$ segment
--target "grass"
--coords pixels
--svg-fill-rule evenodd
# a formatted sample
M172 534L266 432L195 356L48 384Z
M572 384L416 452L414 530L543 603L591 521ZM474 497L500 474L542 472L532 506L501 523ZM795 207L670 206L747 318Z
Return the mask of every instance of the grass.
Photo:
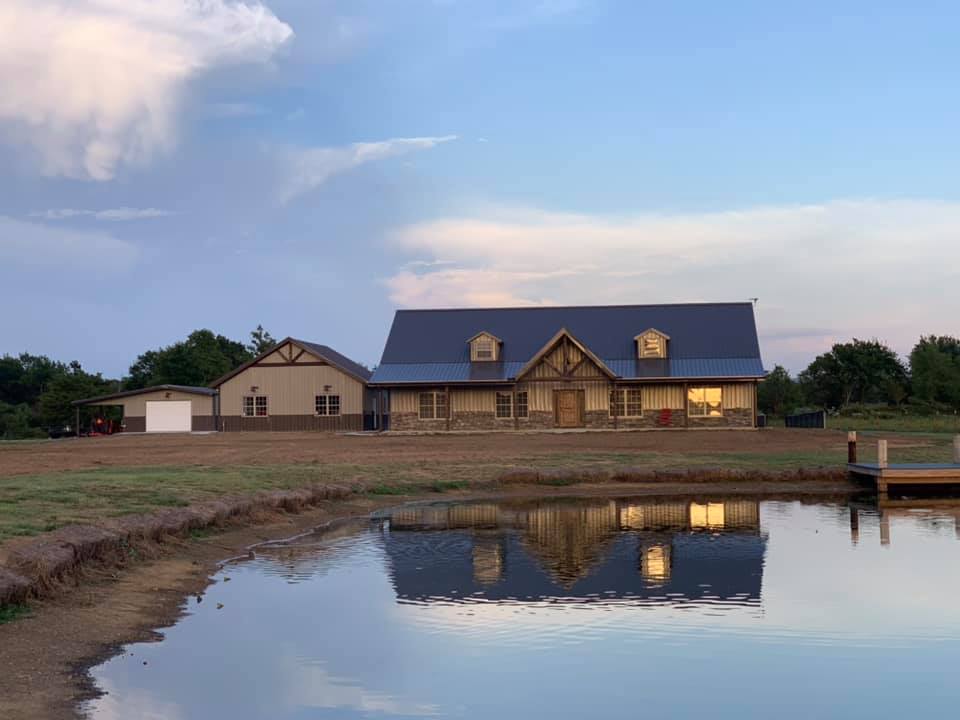
M30 608L26 605L16 604L12 605L0 606L0 625L30 616L32 614Z
M106 518L183 506L228 495L250 494L262 490L290 489L314 483L334 483L354 487L357 491L382 496L456 492L492 482L508 467L531 466L546 469L613 471L625 467L660 469L738 468L771 471L842 465L846 460L846 447L840 438L818 451L772 451L759 444L756 451L696 453L566 451L519 457L493 457L483 462L428 460L412 462L388 462L210 467L201 465L131 468L106 467L97 469L0 478L0 542L19 536L30 536L74 523L93 523ZM892 462L943 461L950 457L950 433L931 435L904 434L891 450ZM861 443L861 459L868 462L875 457L876 446L868 432ZM570 484L570 479L557 479L558 484ZM797 433L820 431L798 429Z
M831 429L866 431L900 432L904 433L955 434L960 433L960 416L916 416L905 415L885 417L844 417L828 418L827 424Z

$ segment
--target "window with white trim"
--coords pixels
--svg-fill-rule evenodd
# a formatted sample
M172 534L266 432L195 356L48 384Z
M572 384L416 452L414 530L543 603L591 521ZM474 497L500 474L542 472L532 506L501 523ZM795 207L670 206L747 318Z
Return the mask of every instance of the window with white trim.
M618 417L637 417L642 416L642 393L640 388L616 388L611 393L610 412L611 416Z
M529 414L528 395L527 391L516 392L516 418L528 418Z
M513 416L512 409L512 396L510 393L498 392L496 394L496 418L510 418Z
M315 414L318 416L340 416L340 395L317 395L315 398Z
M446 392L424 392L419 394L419 418L422 420L437 419L443 419L447 417L447 397Z
M254 396L243 396L242 401L242 415L245 417L264 417L268 416L268 407L267 396L261 395Z
M691 417L723 417L722 387L692 387L688 389L688 415Z

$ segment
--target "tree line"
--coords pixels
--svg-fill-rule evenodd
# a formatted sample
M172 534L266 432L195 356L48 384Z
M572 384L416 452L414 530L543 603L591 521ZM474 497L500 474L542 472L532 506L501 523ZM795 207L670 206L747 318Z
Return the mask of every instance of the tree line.
M142 353L133 364L125 377L118 379L105 378L99 373L86 372L78 361L65 363L26 353L15 356L5 355L0 358L0 439L18 439L46 437L51 430L61 430L75 422L75 409L71 404L75 400L163 384L205 386L273 346L276 341L259 325L250 335L250 341L245 344L204 329L194 331L185 339L171 345ZM81 408L81 427L87 427L95 409Z
M760 385L758 391L758 406L761 411L778 416L805 409L823 409L840 412L862 405L884 405L902 408L906 412L923 415L955 413L960 409L960 338L932 335L919 338L905 363L891 348L876 340L867 341L855 339L851 342L834 344L830 351L820 355L795 378L782 366L777 365Z

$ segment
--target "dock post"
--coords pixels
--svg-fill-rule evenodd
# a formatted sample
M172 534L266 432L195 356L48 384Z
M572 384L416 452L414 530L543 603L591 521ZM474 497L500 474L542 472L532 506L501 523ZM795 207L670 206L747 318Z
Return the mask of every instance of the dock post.
M848 464L857 464L857 431L848 431Z
M960 464L960 435L956 435L953 440L953 464Z
M877 463L880 468L886 468L888 465L888 444L887 440L878 440L878 452Z

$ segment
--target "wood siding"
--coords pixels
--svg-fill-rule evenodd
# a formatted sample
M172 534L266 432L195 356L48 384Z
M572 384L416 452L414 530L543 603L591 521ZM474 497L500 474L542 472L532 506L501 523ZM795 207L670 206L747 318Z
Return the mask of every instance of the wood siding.
M282 415L315 415L315 395L331 394L340 395L342 415L362 415L368 403L364 385L352 377L329 365L311 365L303 366L270 363L253 365L224 383L220 388L221 416L242 416L242 398L246 395L265 395L268 399L268 412L269 416ZM314 363L319 361L314 355L309 362ZM250 387L258 387L255 392Z
M123 398L107 402L108 405L118 405L123 407L124 417L137 417L141 418L146 416L146 402L152 402L191 401L191 415L195 417L200 416L213 416L214 398L210 396L174 391L161 390Z
M288 358L296 358L294 362L300 364L320 361L320 359L308 352L302 350L301 348L290 343L286 343L278 348L274 351L260 360L258 364L275 365L285 365L289 363Z
M568 382L521 381L515 386L518 392L527 391L529 411L553 412L554 391L565 389L584 390L585 411L609 411L609 398L613 383L605 379ZM665 384L618 383L616 387L623 388L640 387L642 392L642 406L645 411L668 409L686 411L686 398L683 384ZM494 412L496 392L512 392L513 386L482 388L450 388L452 412ZM724 409L752 410L754 399L754 383L750 382L722 383ZM419 413L419 389L403 389L390 391L390 412ZM433 388L425 388L421 391L444 391L443 385ZM541 378L539 366L530 375ZM588 359L581 368L593 365ZM717 383L706 383L713 388ZM701 385L691 382L690 387Z

